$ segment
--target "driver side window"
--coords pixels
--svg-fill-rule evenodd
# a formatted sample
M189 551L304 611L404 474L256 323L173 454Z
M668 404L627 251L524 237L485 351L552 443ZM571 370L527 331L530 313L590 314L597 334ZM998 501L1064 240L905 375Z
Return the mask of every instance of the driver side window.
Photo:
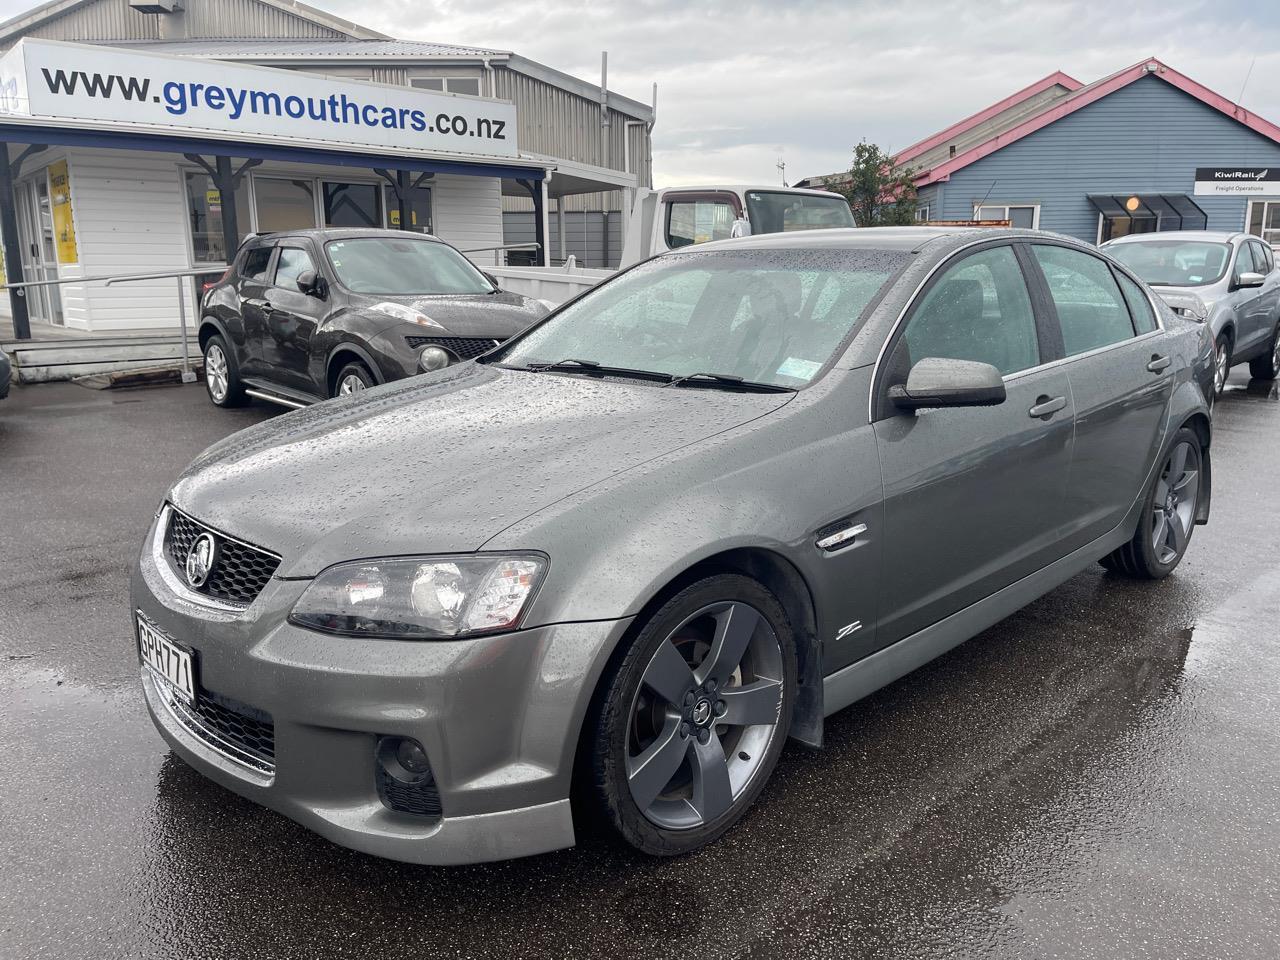
M1039 365L1041 361L1034 314L1023 274L1012 246L1000 246L977 252L952 265L936 280L914 310L893 355L891 382L903 382L912 365L925 358L957 359L990 363L1004 376Z

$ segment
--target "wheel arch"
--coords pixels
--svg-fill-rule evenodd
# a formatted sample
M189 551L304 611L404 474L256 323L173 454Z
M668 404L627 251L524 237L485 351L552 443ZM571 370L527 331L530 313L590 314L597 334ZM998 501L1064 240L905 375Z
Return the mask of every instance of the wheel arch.
M332 348L326 360L325 379L327 394L332 396L337 374L344 365L351 362L359 362L367 368L377 384L382 384L384 380L379 366L367 350L362 346L350 341L345 341Z
M227 330L221 321L211 316L205 316L201 321L198 331L198 345L202 354L209 339L215 335L221 335L229 345L233 342Z

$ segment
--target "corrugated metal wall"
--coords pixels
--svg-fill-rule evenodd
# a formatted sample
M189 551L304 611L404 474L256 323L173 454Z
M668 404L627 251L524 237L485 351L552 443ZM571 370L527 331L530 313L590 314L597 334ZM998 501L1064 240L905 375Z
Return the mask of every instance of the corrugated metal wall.
M98 0L26 31L25 35L48 39L86 42L126 40L152 40L162 38L162 24L176 17L184 17L187 39L238 39L271 38L309 39L340 38L344 34L255 0L182 0L183 13L162 15L145 14L131 8L127 0Z
M1193 194L1196 166L1280 166L1280 146L1159 79L1150 75L952 174L932 215L940 219L969 219L975 203L985 200L989 204L1040 203L1040 228L1069 234L1091 243L1097 240L1098 212L1086 198L1091 193L1126 195L1137 193ZM1207 213L1209 229L1243 230L1247 199L1203 196L1192 198Z
M613 268L618 265L623 237L622 232L623 216L617 211L611 213L593 212L565 213L566 255L576 256L578 266L596 268ZM533 212L503 212L505 243L530 243L536 240ZM560 258L558 219L553 213L549 220L549 244L552 261L559 263Z

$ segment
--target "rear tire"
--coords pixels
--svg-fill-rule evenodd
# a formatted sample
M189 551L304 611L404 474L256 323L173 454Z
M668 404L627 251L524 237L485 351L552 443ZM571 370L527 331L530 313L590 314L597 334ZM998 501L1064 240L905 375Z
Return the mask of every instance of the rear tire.
M773 771L788 736L796 684L795 633L780 602L757 581L737 574L720 574L695 582L670 598L647 621L605 673L588 717L583 746L590 751L590 794L594 806L630 845L652 856L672 856L694 851L726 833L754 802Z
M1177 432L1160 468L1150 484L1145 496L1137 529L1129 542L1101 559L1100 563L1109 570L1136 579L1163 579L1177 567L1185 553L1193 534L1202 485L1203 452L1199 435L1187 426Z
M1278 323L1264 354L1250 361L1249 365L1251 377L1256 379L1273 380L1280 376L1280 323Z
M220 407L227 408L242 405L246 399L244 388L239 376L237 362L234 353L220 334L213 334L203 346L204 368L204 378L207 394L211 402Z
M332 397L343 396L361 392L377 384L374 377L363 363L353 361L343 366L335 378L332 393Z

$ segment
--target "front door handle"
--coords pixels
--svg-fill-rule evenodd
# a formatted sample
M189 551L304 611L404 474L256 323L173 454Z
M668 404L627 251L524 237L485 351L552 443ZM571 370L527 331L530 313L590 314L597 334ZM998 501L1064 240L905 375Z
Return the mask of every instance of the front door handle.
M1168 356L1153 355L1146 366L1147 370L1154 373L1158 373L1169 367L1172 361Z
M1046 419L1056 412L1065 408L1067 402L1065 397L1052 398L1046 395L1042 395L1037 398L1036 404L1029 409L1028 414L1033 418L1042 418Z

